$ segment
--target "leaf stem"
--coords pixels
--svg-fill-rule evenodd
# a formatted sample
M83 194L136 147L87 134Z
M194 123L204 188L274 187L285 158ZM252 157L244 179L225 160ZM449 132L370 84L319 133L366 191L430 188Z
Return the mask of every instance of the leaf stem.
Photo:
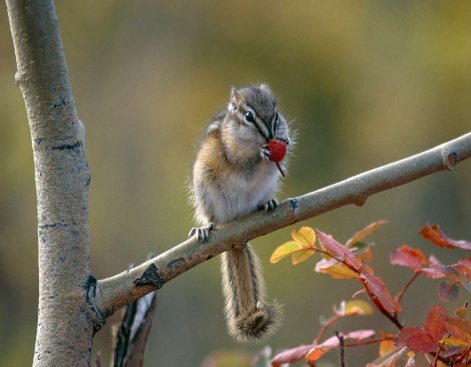
M342 317L342 316L336 314L332 317L323 325L322 326L313 342L314 345L318 345L323 336L329 327L330 327Z
M401 291L395 298L398 303L400 303L404 294L409 287L413 282L419 275L420 274L419 272L415 272L413 276L404 287ZM397 317L397 310L394 315L394 317Z

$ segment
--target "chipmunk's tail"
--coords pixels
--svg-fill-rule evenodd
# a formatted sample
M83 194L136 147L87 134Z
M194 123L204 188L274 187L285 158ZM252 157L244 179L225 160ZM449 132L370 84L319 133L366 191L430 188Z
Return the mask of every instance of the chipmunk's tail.
M259 259L248 243L243 248L231 250L221 255L222 261L221 265L223 278L222 283L223 292L225 299L225 312L229 332L237 340L241 342L248 342L250 341L259 342L267 336L271 334L277 329L281 322L282 316L282 311L281 306L274 301L270 303L266 303L266 297L265 288L262 271Z

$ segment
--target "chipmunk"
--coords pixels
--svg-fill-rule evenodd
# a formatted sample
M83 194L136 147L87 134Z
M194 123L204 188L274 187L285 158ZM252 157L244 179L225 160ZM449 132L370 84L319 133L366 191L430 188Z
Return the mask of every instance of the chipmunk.
M272 92L268 86L263 84L231 90L230 101L226 109L215 117L208 126L197 151L190 184L190 188L196 219L202 226L192 228L189 237L196 235L200 241L206 242L214 226L221 225L258 210L273 211L279 204L274 197L280 175L287 162L283 161L279 170L271 158L268 142L275 139L281 141L286 145L290 144L288 123L277 110L276 101ZM260 261L250 245L247 242L243 248L235 249L221 254L222 286L225 300L225 312L229 333L241 342L258 341L275 331L281 320L281 307L275 302L267 303L264 283Z

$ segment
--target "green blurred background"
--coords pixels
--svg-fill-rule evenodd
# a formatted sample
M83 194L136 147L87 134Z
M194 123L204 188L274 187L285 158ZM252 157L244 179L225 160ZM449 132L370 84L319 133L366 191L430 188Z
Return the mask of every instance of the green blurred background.
M266 81L278 95L280 110L292 120L298 132L296 153L279 199L300 195L432 147L471 130L471 2L463 1L285 1L223 2L207 0L195 1L57 1L64 47L79 117L87 126L87 156L92 176L90 199L91 257L93 275L99 279L121 272L131 263L141 263L149 253L160 253L183 241L192 224L192 209L187 203L185 183L190 171L195 147L211 116L227 104L230 87ZM460 164L452 173L440 173L370 198L363 207L347 207L252 241L263 262L270 296L284 304L285 316L283 327L267 342L274 350L310 343L316 334L320 315L331 315L332 305L350 297L359 287L354 281L337 281L313 272L314 260L292 267L287 260L272 266L267 260L276 246L290 238L290 230L307 224L332 234L341 242L373 220L390 219L390 224L371 236L377 244L372 265L395 294L412 275L408 270L387 265L390 251L406 242L450 262L466 254L432 248L416 234L425 222L438 223L451 237L471 239L471 161ZM32 361L37 315L37 238L33 163L29 130L20 90L14 85L15 61L5 4L0 4L0 366L30 365ZM223 319L218 258L214 259L178 277L159 291L157 313L150 341L146 366L198 366L212 351L223 350L252 353L263 346L238 345L227 335ZM428 306L439 301L435 293L436 283L419 279L406 294L402 319L405 323L422 325ZM335 329L378 328L394 332L394 328L379 315L340 323ZM94 352L101 350L103 362L107 366L110 350L110 326L119 319L116 314L96 336ZM375 346L346 351L350 366L360 366L374 358ZM321 366L338 366L336 352L326 356ZM452 309L467 299L464 294L448 308Z

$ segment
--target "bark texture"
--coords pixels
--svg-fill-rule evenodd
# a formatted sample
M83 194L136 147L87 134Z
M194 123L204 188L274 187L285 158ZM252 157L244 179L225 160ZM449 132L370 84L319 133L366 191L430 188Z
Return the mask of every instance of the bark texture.
M90 365L93 331L101 321L94 319L94 311L88 309L87 290L93 288L94 280L90 278L89 259L88 192L90 178L89 171L85 156L83 127L77 117L74 101L69 81L60 35L59 24L53 2L45 0L6 0L17 64L16 82L22 91L30 126L35 169L38 221L39 287L39 306L37 334L33 366Z

